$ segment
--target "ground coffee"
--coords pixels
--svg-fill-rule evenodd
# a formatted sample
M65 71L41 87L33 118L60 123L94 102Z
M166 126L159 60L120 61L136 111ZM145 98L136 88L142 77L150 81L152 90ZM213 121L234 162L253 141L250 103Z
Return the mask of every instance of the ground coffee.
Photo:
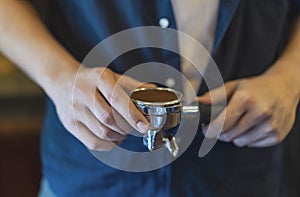
M166 102L173 101L178 99L176 94L174 92L166 90L160 89L144 89L146 90L136 91L131 94L131 98L135 100L137 100L145 102Z

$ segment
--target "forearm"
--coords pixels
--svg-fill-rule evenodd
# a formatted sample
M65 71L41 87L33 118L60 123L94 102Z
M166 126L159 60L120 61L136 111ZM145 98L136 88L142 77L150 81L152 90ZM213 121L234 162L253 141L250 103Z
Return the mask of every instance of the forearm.
M300 76L299 78L300 70L300 15L296 21L295 20L295 25L292 32L291 37L287 46L280 58L277 61L267 72L267 74L271 74L283 79L283 80L291 91L297 95L299 101L300 95Z
M17 66L25 72L49 94L52 95L56 91L54 87L59 86L59 83L69 71L77 70L78 64L74 59L52 36L47 30L31 5L27 1L15 0L0 0L0 48L1 52L14 62Z

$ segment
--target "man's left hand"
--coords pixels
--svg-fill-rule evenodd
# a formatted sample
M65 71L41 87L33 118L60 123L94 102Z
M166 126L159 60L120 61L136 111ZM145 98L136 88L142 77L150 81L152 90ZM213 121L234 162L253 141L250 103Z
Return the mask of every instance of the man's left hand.
M299 97L297 87L294 87L293 82L287 83L288 79L279 73L275 74L266 73L259 76L255 77L232 81L225 84L226 98L220 96L221 88L215 89L204 95L197 98L199 102L211 104L210 93L218 98L216 102L221 102L225 99L228 100L228 104L225 110L214 120L209 124L213 128L219 126L219 128L223 127L219 140L227 142L231 142L240 147L246 146L251 147L266 147L278 144L283 141L290 131L294 123L295 119L296 109L299 101ZM223 119L225 114L225 121L222 127Z

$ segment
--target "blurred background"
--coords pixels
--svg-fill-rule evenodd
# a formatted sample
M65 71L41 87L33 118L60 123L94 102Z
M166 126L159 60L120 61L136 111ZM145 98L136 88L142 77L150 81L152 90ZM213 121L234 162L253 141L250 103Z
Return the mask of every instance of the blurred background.
M0 197L12 197L16 196L28 197L37 196L41 174L41 168L39 154L39 137L43 119L44 109L44 94L39 88L10 62L0 54L0 151L1 155L0 164Z

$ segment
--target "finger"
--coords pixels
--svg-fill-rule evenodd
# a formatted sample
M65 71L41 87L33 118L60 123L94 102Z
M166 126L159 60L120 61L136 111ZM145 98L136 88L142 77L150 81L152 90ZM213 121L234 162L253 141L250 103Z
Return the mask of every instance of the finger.
M107 127L123 135L125 135L131 133L132 129L132 128L124 118L109 105L105 99L104 99L99 91L95 91L95 101L93 106L89 107L98 120Z
M119 114L121 113L119 113L113 108L112 107L113 116L115 121L118 126L118 127L122 129L123 133L127 134L125 135L132 133L133 129L129 123Z
M131 132L132 128L129 126L120 128L114 119L111 106L107 102L102 96L100 92L99 92L97 88L96 83L95 84L89 81L89 80L93 81L97 81L97 78L94 76L99 76L99 72L90 72L91 70L85 68L78 73L78 77L80 77L84 80L76 80L83 82L77 84L74 92L74 96L75 106L83 105L88 107L95 117L103 124L107 127L121 134L125 135ZM80 112L78 119L82 119ZM80 108L83 109L85 108Z
M264 116L257 112L257 110L249 111L245 112L245 113L238 122L233 128L223 133L220 137L221 141L225 141L227 142L232 141L232 140L249 131L249 130L257 125L260 125L267 117ZM265 125L266 124L262 124L263 128L258 127L258 129L264 129ZM257 128L254 128L254 130L257 130Z
M221 132L225 132L232 128L238 121L244 113L245 113L246 109L245 105L239 100L238 96L233 95L227 107L219 114L217 118L212 121L209 125L212 129L210 129L211 133L209 132L206 133L206 137L210 138L217 137L220 133ZM225 121L224 119L225 116Z
M270 135L272 136L266 136L268 137L264 138L263 139L248 145L248 147L258 148L267 147L273 146L279 143L277 137L274 135Z
M149 88L153 88L157 86L154 84L142 82L134 79L125 75L121 75L116 73L114 73L115 80L116 80L118 84L119 84L129 93L135 89L139 87Z
M122 141L124 140L126 136L116 132L107 127L98 121L98 120L91 111L87 108L85 108L84 111L84 113L80 113L85 115L83 116L81 116L81 123L83 124L92 132L99 138L103 140L110 141Z
M256 126L247 132L238 137L233 140L233 143L239 147L243 147L254 143L263 139L271 135L271 130L269 125L269 121L264 121L263 123Z
M78 133L78 135L76 136L88 149L93 150L102 151L106 151L110 150L118 144L121 142L112 142L103 140L99 138L94 134L83 124L79 122L76 122L76 126Z
M233 81L225 83L225 85L212 90L211 90L203 95L196 98L196 101L207 104L214 104L223 103L230 99L234 92L238 83L238 81Z
M150 126L148 121L143 115L134 105L131 101L128 96L125 92L116 82L112 72L108 70L103 72L102 73L98 84L98 88L103 95L112 107L118 111L125 119L131 126L142 133L146 133Z

